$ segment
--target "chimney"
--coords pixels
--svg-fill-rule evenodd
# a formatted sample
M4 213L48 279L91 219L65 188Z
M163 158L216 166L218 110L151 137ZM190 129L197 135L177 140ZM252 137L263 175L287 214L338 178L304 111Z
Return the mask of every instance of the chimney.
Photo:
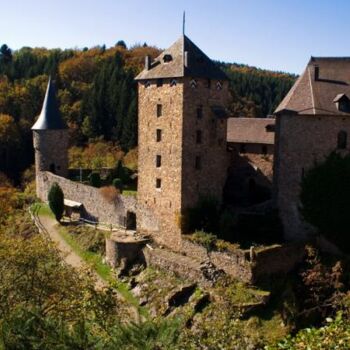
M150 70L151 66L151 58L148 54L146 57L145 55L145 68L146 70Z
M185 51L184 54L184 66L188 68L189 64L189 56L188 51Z
M317 81L319 80L319 66L315 65L314 68L314 80Z

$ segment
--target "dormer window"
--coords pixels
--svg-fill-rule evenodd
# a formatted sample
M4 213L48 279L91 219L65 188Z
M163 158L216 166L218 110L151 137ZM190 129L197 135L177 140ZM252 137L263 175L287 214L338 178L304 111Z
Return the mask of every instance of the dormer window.
M197 88L198 82L197 84L197 80L193 79L190 81L190 85L192 89Z
M336 105L337 110L341 112L350 113L350 101L347 95L345 94L338 94L333 101Z
M164 63L168 63L168 62L172 61L172 56L169 54L165 54L163 58Z
M171 88L172 86L176 86L177 84L177 80L176 79L172 79L170 83Z
M223 83L220 81L218 81L216 85L216 89L218 90L222 90L223 86Z

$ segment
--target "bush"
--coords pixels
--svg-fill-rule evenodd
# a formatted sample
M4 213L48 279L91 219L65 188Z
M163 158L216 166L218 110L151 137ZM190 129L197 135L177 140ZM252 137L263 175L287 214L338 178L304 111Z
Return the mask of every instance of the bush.
M300 197L302 205L301 212L305 220L317 228L321 234L338 246L346 252L350 252L350 237L349 233L350 221L350 200L350 188L349 184L350 172L350 154L343 157L333 151L326 159L323 163L316 163L312 169L307 172L301 183L301 193Z
M92 172L89 177L89 181L91 186L99 188L101 185L101 181L100 174L96 172Z
M113 203L117 200L119 193L119 191L113 186L107 186L100 188L100 190L99 190L103 198L109 202L109 203Z
M113 179L112 183L115 188L120 191L121 194L123 190L123 183L121 179L117 178L116 178L114 179Z
M64 195L62 190L60 186L56 183L54 183L51 187L48 194L49 207L55 216L56 219L59 223L62 218L64 210Z
M216 244L217 237L214 234L205 232L203 231L197 231L191 235L190 240L203 246L208 250L206 251L211 251L215 248Z

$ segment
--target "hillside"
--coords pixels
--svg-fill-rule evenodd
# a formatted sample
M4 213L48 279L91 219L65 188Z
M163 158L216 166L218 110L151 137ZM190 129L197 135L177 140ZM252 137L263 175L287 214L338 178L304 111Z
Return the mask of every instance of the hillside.
M135 75L142 69L145 55L156 57L161 50L155 47L144 45L127 48L123 41L119 41L114 47L108 48L101 46L90 48L66 50L24 47L14 52L4 44L0 49L0 147L1 153L0 170L4 171L13 178L17 178L21 172L33 163L32 138L30 128L40 111L47 82L47 76L51 74L57 77L57 81L61 111L70 128L71 146L85 146L93 139L101 139L112 142L126 151L135 147L137 143L137 103ZM271 113L290 88L295 79L294 75L263 70L243 65L218 62L218 65L230 76L233 99L231 110L234 115L244 117L263 117Z

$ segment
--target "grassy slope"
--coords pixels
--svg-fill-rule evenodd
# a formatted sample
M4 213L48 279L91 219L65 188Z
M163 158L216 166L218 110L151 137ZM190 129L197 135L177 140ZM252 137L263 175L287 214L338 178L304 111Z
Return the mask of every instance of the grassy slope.
M126 284L116 279L114 272L110 266L103 262L103 258L100 254L84 250L80 246L73 236L69 234L64 226L58 226L59 233L65 242L70 246L72 250L84 260L101 278L107 282L117 290L123 297L127 302L136 308L142 316L147 317L148 313L145 308L139 307L139 303L137 299L133 295ZM44 204L40 204L39 214L47 216L54 217L48 205Z

